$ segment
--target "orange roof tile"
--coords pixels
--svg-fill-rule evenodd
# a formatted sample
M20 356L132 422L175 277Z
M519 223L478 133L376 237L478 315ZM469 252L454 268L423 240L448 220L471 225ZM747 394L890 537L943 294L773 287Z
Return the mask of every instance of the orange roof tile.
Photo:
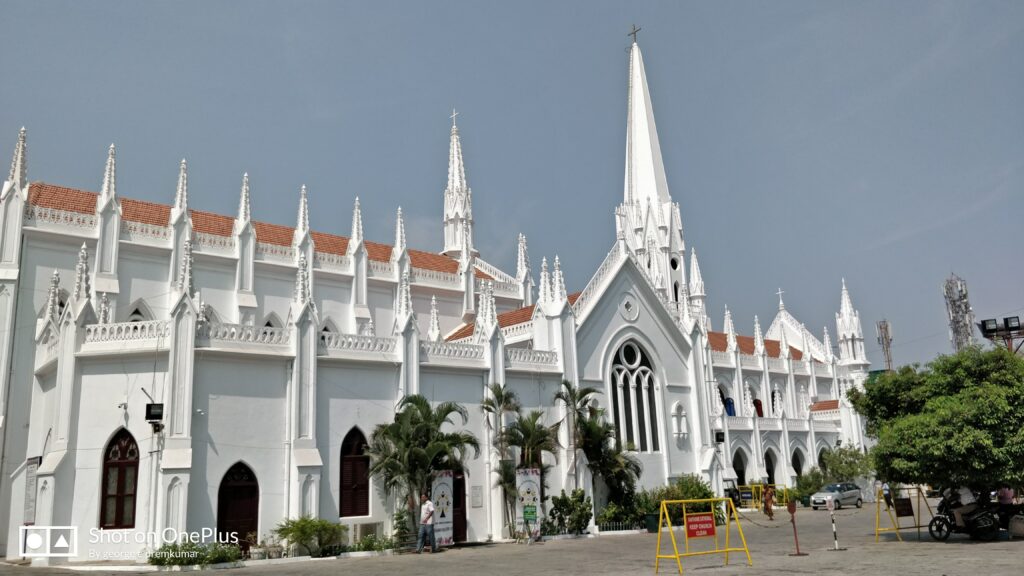
M190 211L193 227L196 232L220 236L232 236L234 229L234 218L194 209Z
M458 340L472 336L475 330L475 323L471 323L469 324L465 324L456 331L446 338L446 341L453 341Z
M837 410L839 407L839 400L825 400L813 403L810 409L811 412L822 411Z
M728 346L728 341L727 334L720 332L708 332L708 339L712 350L720 352L726 351ZM753 355L755 350L755 345L753 337L737 335L737 344L742 354ZM765 351L769 357L776 358L780 358L780 344L778 340L765 339ZM794 347L790 346L790 354L792 359L797 360L802 360L802 352Z
M497 315L499 327L503 328L523 323L532 319L535 305L531 305ZM447 338L448 341L458 340L472 335L475 330L475 323L465 324ZM583 292L575 292L566 296L570 306L573 306Z
M38 206L87 214L95 213L98 194L93 192L38 182L30 184L29 203ZM124 220L165 227L169 223L171 207L167 205L121 197L120 202ZM191 210L193 226L197 232L222 236L233 235L234 218L198 210ZM411 263L414 268L453 274L458 272L458 262L448 256L412 249L408 249ZM293 239L294 228L270 223L254 221L253 225L258 242L290 247ZM347 253L349 238L320 232L311 232L317 252L341 255ZM390 245L367 241L365 244L370 261L389 261L393 250ZM494 279L483 271L475 270L476 277L488 280Z

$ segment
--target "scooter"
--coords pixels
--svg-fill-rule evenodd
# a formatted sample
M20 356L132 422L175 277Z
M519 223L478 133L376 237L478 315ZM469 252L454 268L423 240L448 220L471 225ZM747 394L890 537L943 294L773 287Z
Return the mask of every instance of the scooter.
M966 533L972 539L990 541L998 539L1000 528L999 519L992 510L987 502L978 502L978 507L970 512L962 515L964 526L958 525L953 511L954 505L959 503L959 499L954 491L944 496L939 504L937 513L928 524L929 533L934 540L941 541L947 540L952 533Z

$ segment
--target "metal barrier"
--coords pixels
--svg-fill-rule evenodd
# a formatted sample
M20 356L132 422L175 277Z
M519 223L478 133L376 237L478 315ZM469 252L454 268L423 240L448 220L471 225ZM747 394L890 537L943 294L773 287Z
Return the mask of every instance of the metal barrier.
M738 487L741 497L741 506L747 508L751 508L759 510L763 509L763 493L768 484L753 484ZM780 484L773 484L776 494L774 503L778 506L784 507L789 503L790 497L789 490L787 486Z
M734 504L730 498L712 498L708 499L662 501L660 509L655 569L658 573L660 559L675 559L679 574L683 573L681 558L703 555L723 554L725 558L725 565L729 565L729 552L745 552L748 565L752 565L751 557ZM680 554L669 511L669 506L681 505L684 534L684 552ZM713 550L691 551L690 540L695 538L714 538L715 545ZM720 546L717 524L717 513L720 509L725 514L725 539L724 546ZM666 527L672 544L673 554L661 554L662 532ZM730 535L734 521L743 547L730 547ZM701 505L702 511L687 511L687 506Z
M879 542L879 535L884 532L895 532L898 540L903 541L899 531L906 529L916 529L919 541L921 537L921 528L926 528L934 515L923 489L917 486L891 488L892 504L891 508L885 501L883 491L879 489L876 496L875 543ZM922 503L929 515L928 521L923 524L921 519ZM890 520L890 527L882 527L882 515L884 511ZM909 517L913 519L913 525L901 525L899 518ZM886 510L882 510L882 504L886 504ZM916 499L916 506L913 504Z

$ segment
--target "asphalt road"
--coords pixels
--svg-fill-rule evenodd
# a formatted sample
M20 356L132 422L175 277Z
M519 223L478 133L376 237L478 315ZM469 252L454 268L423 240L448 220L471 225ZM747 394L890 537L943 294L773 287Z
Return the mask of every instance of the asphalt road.
M833 538L829 512L800 509L797 515L801 549L809 555L797 558L789 555L794 549L792 526L785 510L777 511L773 522L760 513L745 514L741 521L754 565L748 567L744 553L732 553L727 567L721 555L700 556L682 559L685 573L712 574L764 575L787 574L937 576L1018 576L1024 572L1024 539L987 543L976 543L959 534L944 543L933 542L924 528L920 542L914 530L905 531L903 543L891 534L883 534L878 544L874 540L875 510L869 505L862 509L844 509L835 513L841 551L832 551ZM560 540L531 545L503 544L481 545L447 550L439 554L411 554L387 557L335 559L281 565L230 569L226 575L296 575L409 576L414 575L477 576L483 574L527 574L537 576L576 574L599 575L653 574L657 534L638 534L570 540ZM77 573L64 569L0 566L0 575L64 575ZM693 550L713 548L713 539L692 540ZM674 560L662 560L660 573L677 574ZM671 554L671 545L665 532L662 551ZM736 544L738 533L733 529L730 544ZM88 574L125 574L105 571Z

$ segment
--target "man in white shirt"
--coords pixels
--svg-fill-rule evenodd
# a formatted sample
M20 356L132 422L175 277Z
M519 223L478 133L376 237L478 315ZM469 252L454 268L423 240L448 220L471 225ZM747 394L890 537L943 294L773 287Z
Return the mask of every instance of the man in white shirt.
M437 551L434 529L434 521L435 505L429 500L427 492L421 493L421 502L419 530L417 544L417 553L422 553L425 543L425 539L429 539L432 554Z

